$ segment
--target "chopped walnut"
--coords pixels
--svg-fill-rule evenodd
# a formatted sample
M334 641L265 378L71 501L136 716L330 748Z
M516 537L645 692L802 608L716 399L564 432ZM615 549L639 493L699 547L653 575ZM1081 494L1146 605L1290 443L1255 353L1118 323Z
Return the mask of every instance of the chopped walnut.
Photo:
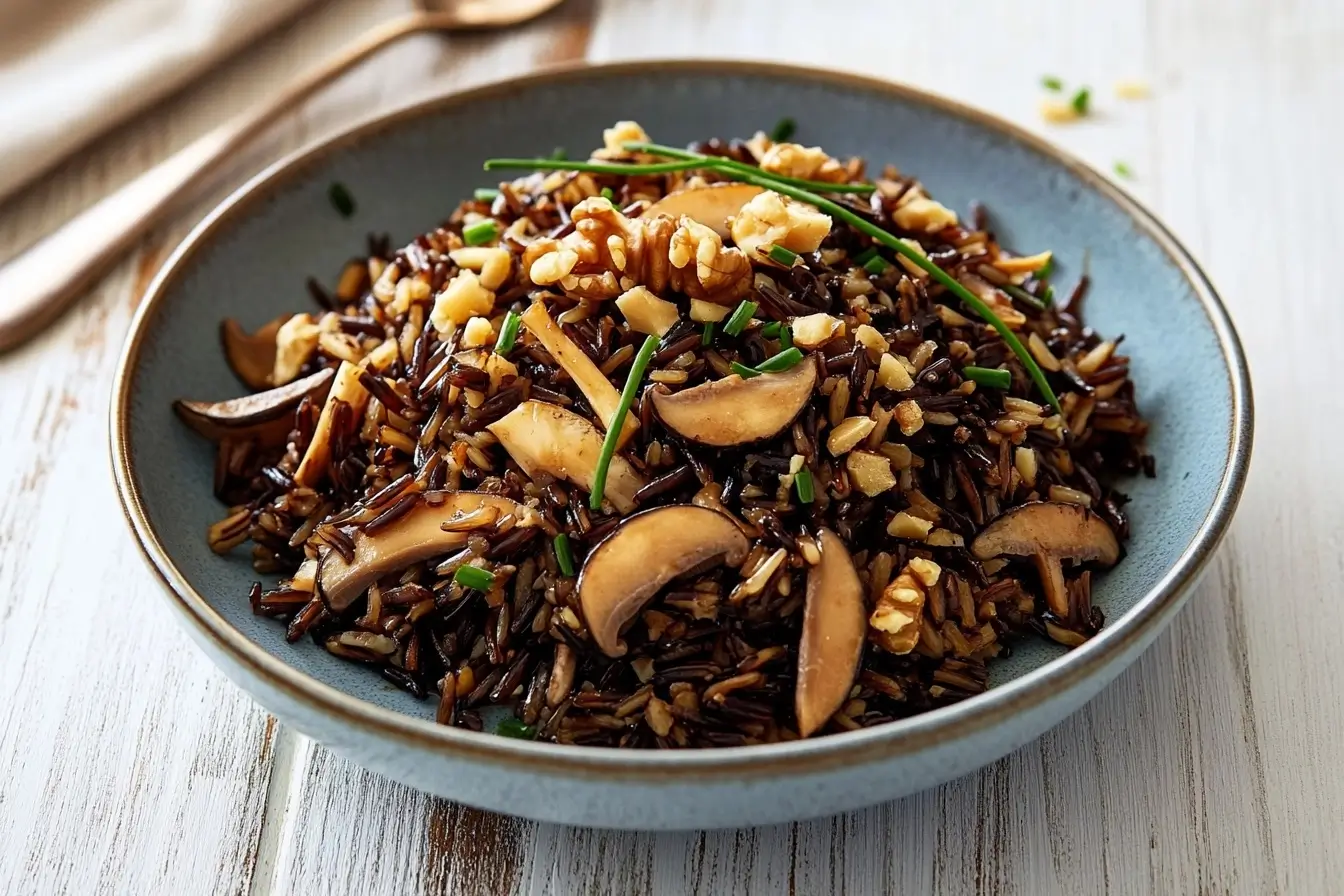
M508 249L501 247L476 246L457 249L449 253L451 260L459 267L477 272L482 286L486 289L496 291L507 282L512 267L512 255Z
M895 355L885 354L879 360L879 365L876 382L879 386L895 391L904 391L913 388L914 382L911 374Z
M849 178L846 166L830 156L820 147L807 147L794 143L779 143L769 147L760 158L759 167L765 171L784 176L830 183L843 183Z
M495 335L493 327L487 318L480 316L474 316L467 321L463 331L461 347L465 349L480 348L494 343Z
M736 246L750 258L762 258L771 245L778 245L797 253L815 252L830 232L832 223L830 217L811 206L782 196L772 191L764 191L746 203L732 221L730 231Z
M910 436L919 431L924 426L924 415L922 409L918 403L912 400L906 400L897 404L893 415L903 435Z
M270 383L275 386L284 385L294 380L316 351L323 334L338 332L339 320L335 314L324 315L319 322L308 312L291 316L276 332L276 354Z
M893 218L898 227L907 230L934 233L958 224L957 213L934 200L925 196L917 196L899 206L893 214Z
M598 159L630 159L633 154L624 149L624 144L633 142L646 143L650 142L650 137L637 122L628 120L617 121L611 128L604 129L603 133L604 147L592 153L592 157Z
M430 319L436 329L442 333L451 332L454 327L464 324L474 316L487 316L493 311L495 298L494 293L483 286L475 273L469 270L462 270L444 288L437 297Z
M674 269L671 278L672 286L690 297L726 305L738 300L751 288L753 277L750 261L740 248L727 248L714 230L683 215L680 224L670 238L668 258Z
M803 349L815 349L834 338L845 335L846 329L844 322L838 318L820 312L796 318L791 327L794 344Z
M869 618L870 634L874 642L889 652L900 655L911 653L919 640L921 626L920 622L927 592L938 580L942 569L934 562L920 558L912 558L897 577L884 590Z

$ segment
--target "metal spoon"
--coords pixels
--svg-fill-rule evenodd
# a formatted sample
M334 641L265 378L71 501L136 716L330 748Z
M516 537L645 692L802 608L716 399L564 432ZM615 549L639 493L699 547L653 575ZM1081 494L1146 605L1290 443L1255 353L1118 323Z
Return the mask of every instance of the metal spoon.
M307 97L377 51L411 34L433 31L487 30L511 26L534 18L558 5L563 0L421 0L423 8L374 28L317 67L297 77L271 100L221 125L93 205L0 268L0 352L14 348L40 333L116 262L147 231L160 222L182 192L221 163L265 127Z

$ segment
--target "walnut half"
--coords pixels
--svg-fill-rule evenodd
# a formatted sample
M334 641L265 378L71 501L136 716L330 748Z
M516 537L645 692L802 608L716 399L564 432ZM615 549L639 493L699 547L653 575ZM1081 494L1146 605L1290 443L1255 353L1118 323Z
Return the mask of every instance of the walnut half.
M920 558L912 558L897 577L884 590L869 618L870 638L888 652L901 655L910 653L919 641L921 627L920 622L928 588L936 584L942 569L934 562Z

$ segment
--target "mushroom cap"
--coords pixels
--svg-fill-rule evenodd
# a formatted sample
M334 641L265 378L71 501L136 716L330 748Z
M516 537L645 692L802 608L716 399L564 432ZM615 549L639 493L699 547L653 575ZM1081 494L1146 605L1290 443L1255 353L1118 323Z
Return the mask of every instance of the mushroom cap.
M640 218L650 218L665 214L677 220L683 215L714 230L722 239L730 238L729 219L737 215L743 206L757 195L764 192L763 188L749 184L732 182L711 184L678 190L665 196L646 209Z
M584 616L595 643L607 656L622 657L626 649L620 638L621 629L638 613L645 603L674 577L718 560L734 566L745 561L750 543L731 519L716 511L692 505L680 505L649 510L629 517L593 549L583 566L577 585Z
M808 358L787 370L744 379L736 374L673 393L654 391L652 397L654 407L663 423L682 436L702 444L721 447L755 442L775 436L790 425L811 398L817 377L816 364Z
M1045 556L1078 562L1095 562L1111 567L1119 558L1119 543L1109 526L1097 515L1081 505L1046 502L1032 502L1013 509L1000 516L975 539L970 549L977 559L985 560L1004 555L1019 556Z
M795 695L795 709L801 737L807 737L822 727L844 703L852 687L859 667L867 626L864 590L847 549L841 539L827 528L819 532L820 562L809 570L802 632L799 648L798 671Z
M316 573L316 590L331 612L341 614L377 580L388 573L448 552L467 543L470 531L444 531L441 526L458 516L488 507L494 507L500 516L516 513L522 526L531 525L516 502L498 496L474 492L458 492L447 495L443 503L431 506L422 501L394 522L372 535L357 531L353 537L354 551L352 560L348 563L336 550L329 550L322 557Z
M264 389L271 385L271 378L277 350L276 335L280 328L292 315L285 314L267 323L253 333L247 333L235 319L227 318L222 321L220 327L220 337L226 359L232 371L244 384L253 389Z
M282 444L293 426L295 410L306 396L317 402L323 401L332 384L335 374L334 369L326 368L304 378L276 388L238 398L215 402L176 400L173 407L180 419L196 432L213 441L219 441L225 438L252 438L267 446Z

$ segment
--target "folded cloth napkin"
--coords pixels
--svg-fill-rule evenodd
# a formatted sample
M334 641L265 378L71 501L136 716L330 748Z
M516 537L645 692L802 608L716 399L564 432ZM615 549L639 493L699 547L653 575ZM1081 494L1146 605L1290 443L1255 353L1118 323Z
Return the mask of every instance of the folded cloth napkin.
M95 136L173 90L307 5L311 0L0 0L0 200Z

